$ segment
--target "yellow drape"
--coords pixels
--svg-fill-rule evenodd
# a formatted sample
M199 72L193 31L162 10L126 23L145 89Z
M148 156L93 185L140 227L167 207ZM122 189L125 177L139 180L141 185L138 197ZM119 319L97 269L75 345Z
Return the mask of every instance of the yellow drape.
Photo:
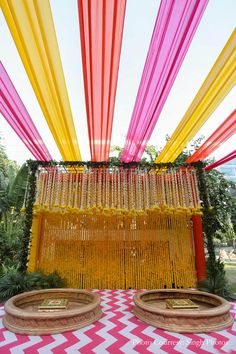
M168 142L155 161L157 163L173 162L179 155L188 143L195 135L236 83L236 30L234 30L232 34L211 70L194 99L181 121Z
M49 127L61 154L64 160L81 160L81 157L78 144L72 115L61 62L60 56L50 5L48 0L0 0L2 10L29 78Z

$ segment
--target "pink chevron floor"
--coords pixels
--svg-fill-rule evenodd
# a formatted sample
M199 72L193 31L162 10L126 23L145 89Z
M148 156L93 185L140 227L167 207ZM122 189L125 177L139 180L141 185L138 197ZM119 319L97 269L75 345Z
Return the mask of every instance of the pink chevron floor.
M87 354L94 353L101 354L112 353L116 354L123 353L127 354L138 353L153 353L157 354L166 353L175 354L180 353L185 354L198 353L202 354L207 353L236 353L236 320L232 327L222 331L203 334L181 334L168 332L145 324L137 319L132 313L133 304L132 300L135 290L94 290L101 296L102 302L103 316L100 320L89 326L72 332L66 332L61 334L44 336L33 336L17 335L10 332L3 327L2 322L2 317L4 314L3 306L0 307L0 354L18 354L22 353L31 354L48 354L52 353L61 354L66 353L71 354L76 353ZM231 303L231 313L236 319L236 303Z

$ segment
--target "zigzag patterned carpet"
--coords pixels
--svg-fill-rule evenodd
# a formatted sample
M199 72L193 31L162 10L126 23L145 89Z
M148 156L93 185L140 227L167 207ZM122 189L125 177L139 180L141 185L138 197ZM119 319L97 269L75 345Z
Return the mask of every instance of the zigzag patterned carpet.
M4 328L2 324L2 317L4 313L3 307L0 307L0 354L19 354L23 353L28 354L48 354L52 353L61 354L66 353L71 354L75 353L88 354L92 353L103 354L109 353L116 354L123 353L127 354L138 353L153 353L157 354L166 353L175 354L179 353L186 354L198 353L202 354L207 353L236 353L236 321L231 328L218 332L214 332L206 334L180 334L164 331L145 324L138 320L132 313L133 304L131 299L136 291L112 290L95 290L102 298L103 317L95 323L89 326L76 331L61 334L45 336L33 336L15 335ZM236 303L232 303L231 310L232 315L236 318Z

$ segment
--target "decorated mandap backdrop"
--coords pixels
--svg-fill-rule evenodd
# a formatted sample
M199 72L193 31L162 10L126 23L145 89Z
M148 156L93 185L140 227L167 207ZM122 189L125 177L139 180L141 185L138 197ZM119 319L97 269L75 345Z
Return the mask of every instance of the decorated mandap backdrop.
M0 0L2 10L42 111L63 159L61 162L55 162L35 126L2 63L0 63L1 93L0 111L37 160L28 162L29 174L24 209L26 213L21 267L30 271L41 270L49 273L55 270L66 280L69 287L123 289L132 288L171 288L194 287L197 281L205 278L205 261L201 214L210 207L204 179L204 172L236 157L235 150L220 160L206 167L201 161L236 132L236 110L232 113L198 150L182 165L175 163L176 159L236 83L236 29L231 35L178 126L154 163L143 165L140 161L207 5L208 0L162 0L157 16L120 162L111 162L109 155L116 91L126 5L126 0L94 1L78 0L78 9L86 107L91 158L91 162L83 162L81 156L68 97L49 0L24 1L10 0Z

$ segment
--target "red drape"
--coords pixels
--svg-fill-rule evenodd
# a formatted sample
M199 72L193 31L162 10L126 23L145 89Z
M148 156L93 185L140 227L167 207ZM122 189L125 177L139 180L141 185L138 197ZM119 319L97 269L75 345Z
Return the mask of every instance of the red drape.
M195 260L197 276L198 281L206 278L206 262L204 248L204 243L202 225L202 220L201 215L194 215L192 216L193 228L194 239L195 251Z
M235 158L236 158L236 150L233 150L232 152L225 156L221 159L205 167L205 171L207 171L217 167Z
M215 131L193 155L188 158L186 162L188 163L195 162L200 160L204 160L206 158L213 152L223 143L229 139L232 135L236 133L236 110L234 110L230 115Z
M126 0L78 0L78 6L82 55L84 82L87 117L91 157L91 161L108 161L110 146L117 81L124 21L126 4Z

